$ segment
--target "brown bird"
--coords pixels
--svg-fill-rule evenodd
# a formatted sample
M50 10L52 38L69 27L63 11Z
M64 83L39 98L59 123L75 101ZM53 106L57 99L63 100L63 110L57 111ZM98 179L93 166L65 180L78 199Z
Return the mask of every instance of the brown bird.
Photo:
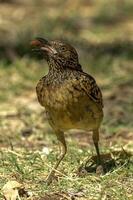
M64 132L73 129L80 129L93 132L93 139L97 154L97 166L101 166L101 159L99 151L98 143L99 139L99 128L103 118L103 109L102 94L93 77L83 71L78 59L78 55L75 49L70 45L66 43L59 41L48 41L42 38L37 38L31 42L32 50L41 52L44 57L47 61L49 66L49 70L48 74L42 77L39 81L36 88L37 95L39 103L45 108L48 120L56 135L61 147L61 151L60 156L57 162L49 174L47 178L47 183L50 184L54 175L55 171L64 157L67 151L67 146L65 141Z

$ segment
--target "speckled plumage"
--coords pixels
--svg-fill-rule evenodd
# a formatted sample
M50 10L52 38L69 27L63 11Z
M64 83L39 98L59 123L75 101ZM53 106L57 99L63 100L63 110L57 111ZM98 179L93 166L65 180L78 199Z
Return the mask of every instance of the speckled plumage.
M53 77L50 72L39 81L36 88L38 99L41 105L45 107L47 114L49 122L54 129L64 131L71 129L78 129L91 130L99 128L103 116L102 107L102 98L100 90L96 84L95 80L89 75L83 72L78 71L71 69L59 70L54 71Z
M49 67L49 71L47 75L41 78L37 84L36 90L39 103L46 109L48 120L50 124L54 130L62 146L63 150L59 160L58 161L55 166L54 169L56 169L63 158L66 152L66 145L64 135L64 131L72 129L81 129L89 131L89 130L93 131L93 139L96 149L100 164L100 156L98 147L99 133L99 128L103 118L103 109L102 94L93 77L83 71L81 66L78 60L78 55L75 49L71 45L58 41L54 41L48 42L45 40L38 38L32 42L32 46L38 49L40 49L48 63ZM48 177L48 182L51 182L51 179L54 173L53 169Z

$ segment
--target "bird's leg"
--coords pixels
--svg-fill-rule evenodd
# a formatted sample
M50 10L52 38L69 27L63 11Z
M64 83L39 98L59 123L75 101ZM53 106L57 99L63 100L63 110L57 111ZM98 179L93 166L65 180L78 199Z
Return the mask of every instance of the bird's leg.
M95 130L93 130L93 140L95 147L97 155L97 165L102 165L101 156L100 155L98 141L99 143L99 130L97 129Z
M67 148L64 135L64 132L58 131L56 133L57 139L58 139L61 151L60 150L60 155L54 167L53 167L46 180L47 184L50 184L52 181L52 179L55 173L55 171L58 167L60 163L63 159L67 151Z

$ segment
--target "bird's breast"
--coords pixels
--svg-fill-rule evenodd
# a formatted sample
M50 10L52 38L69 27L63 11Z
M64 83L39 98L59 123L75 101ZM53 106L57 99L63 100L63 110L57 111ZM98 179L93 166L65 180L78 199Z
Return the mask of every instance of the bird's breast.
M79 90L75 89L74 83L70 81L67 81L61 84L53 84L47 85L43 83L37 86L37 93L38 99L41 105L45 107L50 124L63 130L65 130L75 128L83 128L84 130L84 126L88 127L88 123L95 123L96 120L99 119L99 116L94 115L95 113L100 114L100 110L98 113L97 109L98 109L96 105L88 98L84 92Z
M43 86L41 93L41 104L45 107L49 109L56 110L56 111L60 110L64 111L62 110L68 109L69 106L71 106L71 104L74 104L79 101L79 98L81 95L79 91L74 91L74 89L71 83L63 83L65 84L57 85L51 85Z

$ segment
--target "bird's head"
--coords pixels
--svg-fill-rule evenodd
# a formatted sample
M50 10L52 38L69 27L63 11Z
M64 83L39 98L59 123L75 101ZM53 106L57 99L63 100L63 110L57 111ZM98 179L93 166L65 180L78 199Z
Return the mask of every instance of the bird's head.
M81 67L78 60L78 56L77 52L74 47L64 42L58 41L48 41L45 39L41 38L37 38L31 42L31 46L33 51L40 52L44 55L44 57L49 63L53 63L54 61L54 64L60 67L69 68L71 68L76 69L81 71Z

